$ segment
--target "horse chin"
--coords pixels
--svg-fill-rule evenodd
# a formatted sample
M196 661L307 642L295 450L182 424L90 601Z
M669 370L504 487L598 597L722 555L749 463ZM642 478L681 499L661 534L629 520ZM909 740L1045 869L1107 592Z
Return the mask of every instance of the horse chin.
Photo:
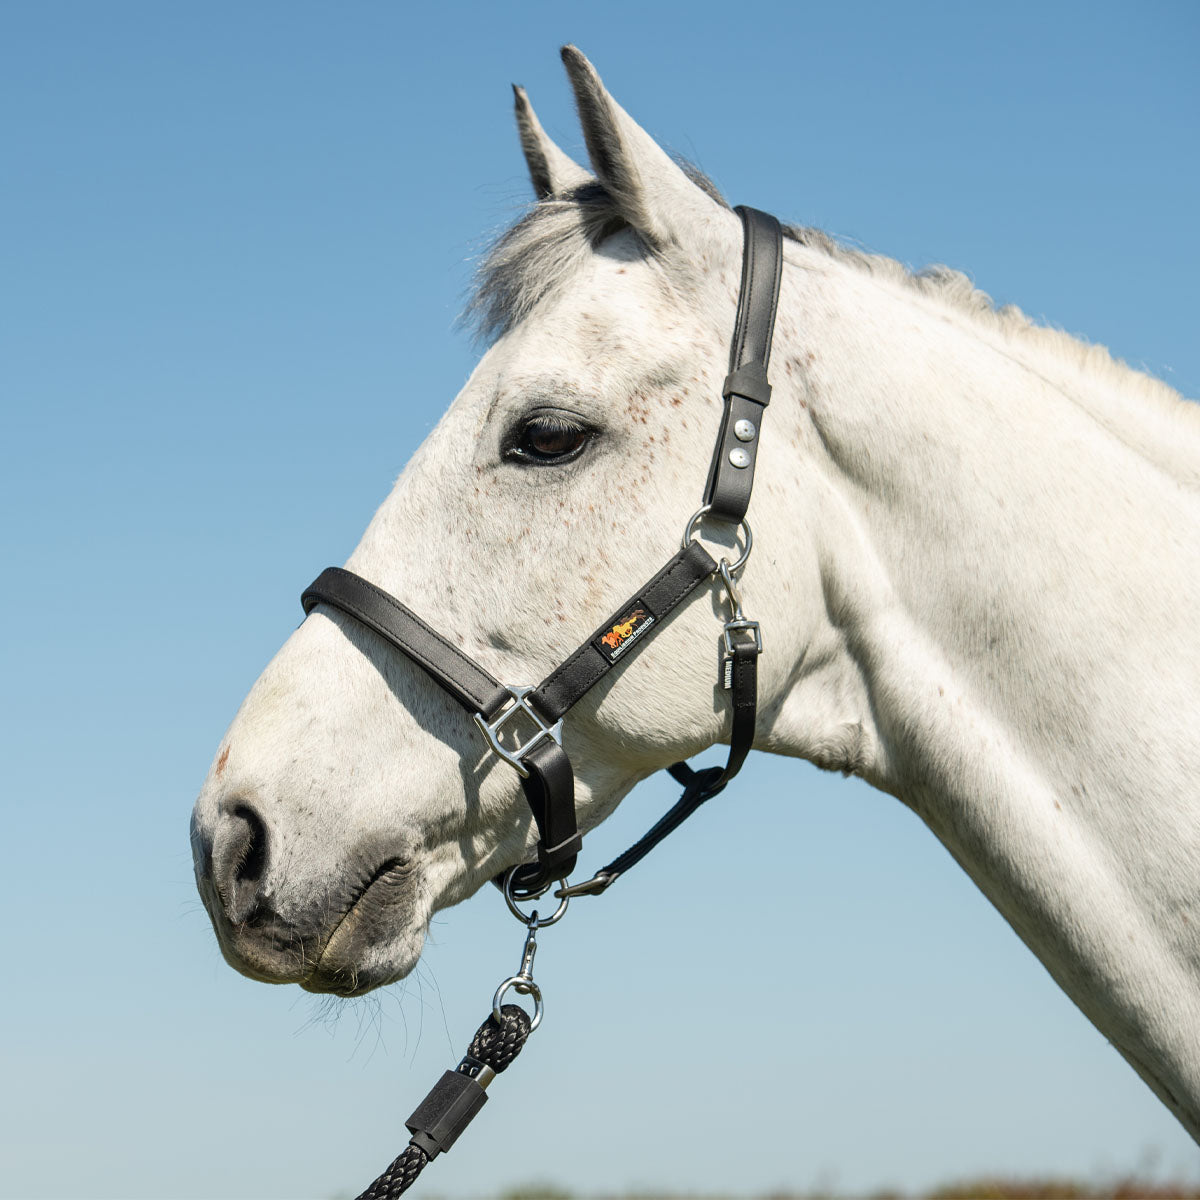
M394 857L343 889L341 895L327 896L307 915L280 915L271 898L260 899L253 910L234 922L209 878L199 877L200 892L210 915L223 956L236 971L257 981L277 984L297 983L309 991L351 997L403 978L414 968L423 946L426 918L419 905L421 871L407 859Z
M355 898L328 938L312 972L300 982L306 990L348 997L357 996L405 977L415 966L424 942L424 930L413 925L415 885L412 870L402 864L391 864L382 869Z

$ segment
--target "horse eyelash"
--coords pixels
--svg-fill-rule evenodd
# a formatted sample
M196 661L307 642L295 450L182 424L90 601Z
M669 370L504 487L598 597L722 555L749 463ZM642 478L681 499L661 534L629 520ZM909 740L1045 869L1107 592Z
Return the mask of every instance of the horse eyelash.
M551 433L585 434L585 441L580 450L563 461L573 461L586 447L599 431L581 418L550 410L536 410L525 415L511 428L504 441L503 456L507 459L525 463L532 461L521 449L521 440L532 427Z

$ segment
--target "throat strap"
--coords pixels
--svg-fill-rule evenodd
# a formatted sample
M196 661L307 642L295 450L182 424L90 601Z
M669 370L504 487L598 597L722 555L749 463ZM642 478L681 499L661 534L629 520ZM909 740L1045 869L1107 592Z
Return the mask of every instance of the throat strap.
M738 636L732 646L731 690L733 717L729 753L725 765L694 769L686 762L679 762L668 768L669 774L685 788L679 799L639 840L589 879L557 890L554 895L561 897L600 894L645 857L704 803L721 792L742 767L754 740L757 697L757 661L759 648L754 637Z

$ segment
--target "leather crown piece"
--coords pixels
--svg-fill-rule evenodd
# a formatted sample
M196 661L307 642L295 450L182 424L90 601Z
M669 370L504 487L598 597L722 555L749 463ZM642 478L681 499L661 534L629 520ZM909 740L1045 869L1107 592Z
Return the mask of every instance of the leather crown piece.
M535 688L506 686L389 593L350 571L327 567L300 597L306 616L321 604L337 610L370 629L419 666L473 717L491 750L517 770L538 831L537 862L519 867L511 889L517 899L540 894L553 880L563 880L574 867L581 847L575 812L573 770L561 743L563 715L613 668L635 656L664 624L668 615L720 569L699 541L690 541ZM782 231L774 216L739 206L744 238L742 277L728 374L723 390L725 406L699 517L743 523L750 498L762 417L771 395L767 374L782 271ZM679 801L640 841L586 882L560 890L560 894L599 893L632 866L706 800L720 792L741 767L753 741L757 696L757 658L762 649L756 623L741 619L725 624L725 685L732 695L733 721L727 765L695 771L683 762L669 768L685 790ZM534 731L517 744L515 721Z

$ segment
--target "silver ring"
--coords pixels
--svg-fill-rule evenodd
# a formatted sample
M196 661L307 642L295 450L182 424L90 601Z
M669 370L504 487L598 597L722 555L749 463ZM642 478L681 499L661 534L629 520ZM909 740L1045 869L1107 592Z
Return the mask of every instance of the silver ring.
M519 994L532 996L534 1001L534 1012L530 1027L531 1034L537 1028L541 1021L544 1009L541 991L538 985L531 980L526 980L514 975L503 981L496 990L493 1000L492 1013L497 1024L503 1025L501 1006L504 994L511 988L515 988Z
M537 916L535 909L530 915L522 912L512 894L512 884L518 867L512 867L505 876L504 895L509 911L522 923L529 927L536 918L538 928L545 928L554 924L563 916L569 903L569 897L563 897L553 915L544 919ZM537 896L543 895L552 884L547 883ZM566 878L557 881L562 885L566 885Z
M749 558L753 544L753 537L749 522L744 517L738 524L737 529L744 533L745 547L740 557L729 568L730 572L735 574L743 568ZM711 510L711 504L705 504L692 515L687 524L682 540L682 549L686 549L693 540L698 525Z

